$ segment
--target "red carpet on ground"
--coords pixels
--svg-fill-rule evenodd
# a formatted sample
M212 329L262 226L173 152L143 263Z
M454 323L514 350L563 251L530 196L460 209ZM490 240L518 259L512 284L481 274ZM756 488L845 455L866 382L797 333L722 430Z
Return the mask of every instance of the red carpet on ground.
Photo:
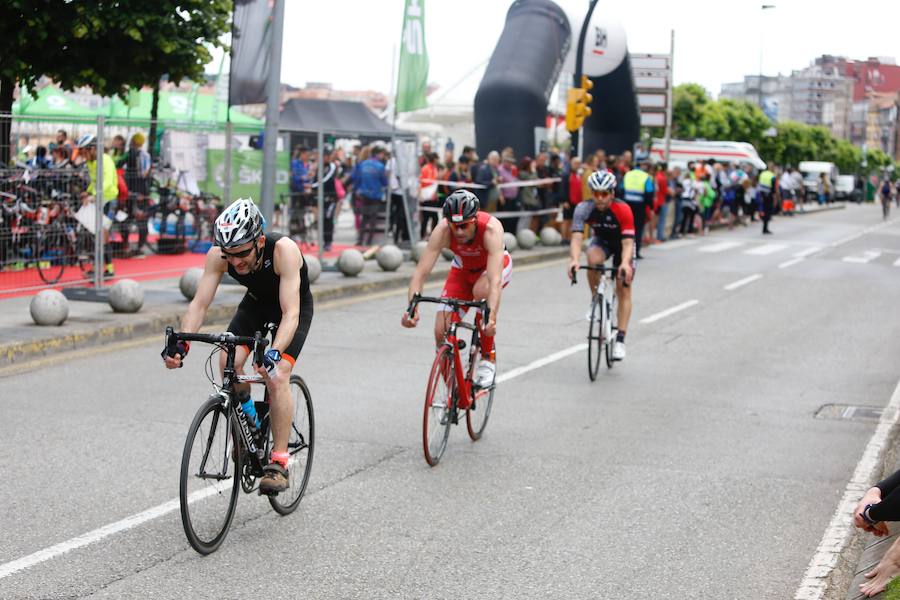
M127 278L142 281L178 277L186 270L193 267L203 267L205 255L188 252L183 254L161 255L149 255L141 257L114 259L115 278L108 280L110 284L119 279ZM67 266L60 281L53 285L48 285L44 283L35 267L17 271L9 270L0 270L0 299L31 295L42 289L59 289L70 286L89 285L78 266ZM325 253L323 258L336 259L345 248L365 249L354 246L334 245L331 251ZM302 252L308 255L316 255L319 249L313 245L302 245Z

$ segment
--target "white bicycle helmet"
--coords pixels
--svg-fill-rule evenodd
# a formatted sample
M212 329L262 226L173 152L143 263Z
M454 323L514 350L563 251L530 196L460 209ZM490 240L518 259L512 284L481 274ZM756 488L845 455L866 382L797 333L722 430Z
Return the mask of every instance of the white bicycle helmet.
M216 244L223 248L230 248L242 245L255 240L263 233L264 221L262 215L254 202L250 199L241 198L235 201L224 210L215 221L215 236Z
M75 142L76 148L81 149L89 146L96 145L96 135L89 133L81 135Z
M588 180L588 184L593 191L605 191L614 192L616 185L616 180L614 175L608 171L596 171L591 174Z

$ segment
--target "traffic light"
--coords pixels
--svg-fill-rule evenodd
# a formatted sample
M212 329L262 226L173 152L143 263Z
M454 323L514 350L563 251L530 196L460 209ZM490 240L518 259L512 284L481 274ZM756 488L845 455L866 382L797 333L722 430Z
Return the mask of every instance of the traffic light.
M566 126L568 131L573 132L577 131L582 126L585 119L593 113L589 105L592 101L594 97L588 91L593 88L593 84L589 77L583 75L581 79L581 87L572 88L568 90L566 108Z

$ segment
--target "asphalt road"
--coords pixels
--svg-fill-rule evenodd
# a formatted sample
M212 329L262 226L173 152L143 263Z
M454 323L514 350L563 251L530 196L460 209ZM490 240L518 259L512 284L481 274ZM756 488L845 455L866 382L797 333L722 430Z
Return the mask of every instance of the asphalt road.
M757 227L651 247L639 264L627 360L590 383L581 350L501 383L485 437L476 444L457 426L440 466L429 469L421 454L422 397L433 352L429 325L409 332L399 326L402 292L319 306L299 369L313 391L318 439L310 487L297 513L279 518L261 497L242 495L230 533L218 553L203 558L187 546L176 505L158 516L53 557L38 555L33 565L4 576L10 563L116 523L177 498L180 453L192 415L211 389L203 374L204 351L195 345L186 368L169 373L160 364L161 339L100 349L84 357L0 379L0 405L6 426L0 438L0 598L232 598L256 595L291 598L792 598L874 427L874 421L815 418L823 404L884 407L899 379L900 220L881 227L880 208L854 208L773 222L774 236L762 237ZM497 342L500 374L582 343L586 334L587 287L569 288L562 262L518 269L503 297ZM640 321L693 299L698 303L648 324Z

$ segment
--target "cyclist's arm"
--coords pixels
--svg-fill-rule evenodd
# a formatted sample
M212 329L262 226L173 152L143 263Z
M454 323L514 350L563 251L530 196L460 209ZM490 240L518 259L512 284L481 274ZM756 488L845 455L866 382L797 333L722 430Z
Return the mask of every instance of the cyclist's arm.
M197 332L201 326L208 308L212 301L222 277L227 268L226 261L222 259L219 247L213 245L207 253L203 273L198 283L196 294L190 304L182 320L181 331L190 333Z
M287 238L283 238L276 243L273 258L275 272L280 276L279 291L279 300L282 312L282 316L272 348L282 351L288 347L295 334L299 322L300 308L300 271L303 261L301 253L295 242Z
M492 217L487 226L483 240L484 246L488 253L486 270L489 286L487 301L491 312L490 321L495 323L500 298L503 264L505 249L503 238L503 228L499 221Z
M423 251L410 282L408 294L408 300L412 299L413 295L417 294L421 294L425 280L432 270L440 254L442 249L449 246L450 238L450 234L449 227L445 219L440 219L437 225L433 230L429 238L427 246Z
M576 205L573 215L570 244L570 268L578 264L582 250L585 224L585 215L590 213L590 209L588 203L593 204L593 200L588 200Z

